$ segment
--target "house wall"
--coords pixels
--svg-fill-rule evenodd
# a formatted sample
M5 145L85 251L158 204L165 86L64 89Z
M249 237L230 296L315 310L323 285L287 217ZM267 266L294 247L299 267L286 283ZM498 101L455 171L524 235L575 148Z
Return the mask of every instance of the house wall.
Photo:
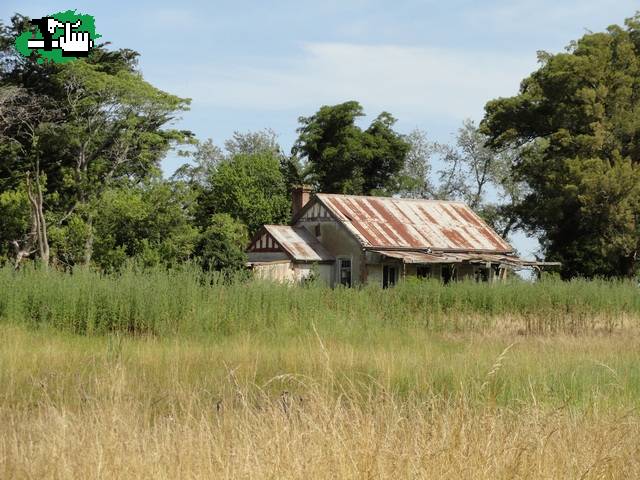
M336 262L332 267L330 273L327 273L331 279L330 285L333 286L338 282L338 272L337 263L342 258L347 258L351 260L352 276L352 286L361 284L366 278L366 265L364 259L364 254L358 242L337 222L333 218L323 217L316 217L314 218L301 218L296 224L296 226L301 226L306 228L314 237L316 233L316 227L319 227L320 235L316 237L327 251L331 253L336 258Z
M442 266L439 264L430 264L428 265L424 265L430 268L430 274L429 278L440 279L442 272ZM414 264L406 264L406 273L407 277L417 277L417 272L420 265Z
M367 267L368 273L366 285L373 285L382 286L383 282L383 268L382 264L368 264Z
M296 282L302 282L311 276L314 271L317 273L319 281L320 281L326 285L331 285L333 269L333 264L310 264L306 263L304 264L294 264L293 267L294 272L293 276Z
M290 261L285 262L258 265L254 265L253 269L255 277L262 279L285 283L293 282L295 279L294 270Z
M284 283L299 283L310 277L312 272L316 271L320 280L329 286L332 279L333 268L332 264L320 264L298 263L287 261L282 262L254 265L253 270L256 277L259 278Z
M443 264L437 264L422 265L416 264L407 264L403 266L401 261L387 258L373 252L367 252L367 267L368 273L367 284L383 286L383 269L384 265L393 265L397 267L399 273L398 282L402 279L403 270L407 278L417 278L418 267L425 266L430 267L430 274L428 278L440 280L442 277ZM477 270L486 268L486 265L456 264L452 281L461 281L467 279L474 279ZM496 278L493 273L493 270L490 270L488 280L493 282Z

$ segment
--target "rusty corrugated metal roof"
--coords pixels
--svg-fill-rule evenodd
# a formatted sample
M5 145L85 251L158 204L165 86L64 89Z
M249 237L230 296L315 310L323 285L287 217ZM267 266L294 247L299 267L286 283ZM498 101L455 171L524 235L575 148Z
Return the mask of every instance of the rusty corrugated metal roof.
M289 253L295 261L312 262L333 261L334 258L305 227L295 227L279 225L265 225L264 228L278 243L281 247Z
M505 264L515 266L522 266L536 263L529 261L523 260L517 257L497 254L488 254L484 253L480 254L466 253L432 253L409 251L390 251L388 250L380 251L372 250L386 257L402 260L404 263L413 264L450 263L490 263Z
M494 231L467 206L460 202L406 199L387 197L375 197L329 194L317 194L316 198L324 204L360 241L363 247L432 249L440 250L513 252L513 248Z

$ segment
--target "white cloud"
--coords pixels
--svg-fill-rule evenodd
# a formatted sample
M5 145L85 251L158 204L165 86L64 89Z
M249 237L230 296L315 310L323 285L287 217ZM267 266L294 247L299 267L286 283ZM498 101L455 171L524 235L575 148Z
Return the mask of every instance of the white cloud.
M264 66L240 65L213 65L177 68L180 77L168 78L165 73L156 77L160 86L174 93L193 98L195 104L224 108L238 108L256 110L277 110L294 109L303 113L318 106L353 99L378 110L385 109L397 115L441 116L456 118L480 115L486 101L495 97L512 95L517 92L520 80L537 67L534 53L527 57L496 52L388 45L370 45L335 43L311 43L304 46L299 57L287 60L275 59L271 62L259 61Z

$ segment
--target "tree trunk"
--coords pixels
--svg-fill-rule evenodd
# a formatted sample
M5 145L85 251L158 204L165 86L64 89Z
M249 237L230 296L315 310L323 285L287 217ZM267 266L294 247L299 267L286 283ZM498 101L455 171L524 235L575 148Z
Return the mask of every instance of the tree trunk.
M83 264L88 266L91 263L93 250L94 235L92 223L92 216L90 215L87 220L88 230L88 234L85 240L84 249Z
M39 165L37 164L36 169L35 190L28 174L27 176L27 192L31 208L32 226L32 230L35 234L35 241L39 257L42 263L47 267L49 266L50 256L50 251L48 239L46 220L44 216L43 195L40 179Z

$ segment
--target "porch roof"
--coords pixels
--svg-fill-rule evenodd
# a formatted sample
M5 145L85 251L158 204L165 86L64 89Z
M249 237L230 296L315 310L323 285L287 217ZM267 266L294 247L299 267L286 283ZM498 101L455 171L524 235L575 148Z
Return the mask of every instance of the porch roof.
M405 251L385 250L370 250L388 258L398 259L407 264L443 264L459 263L482 264L490 263L506 265L516 268L525 267L560 266L559 262L541 262L522 259L512 255L508 255L487 253L461 253L439 252Z

